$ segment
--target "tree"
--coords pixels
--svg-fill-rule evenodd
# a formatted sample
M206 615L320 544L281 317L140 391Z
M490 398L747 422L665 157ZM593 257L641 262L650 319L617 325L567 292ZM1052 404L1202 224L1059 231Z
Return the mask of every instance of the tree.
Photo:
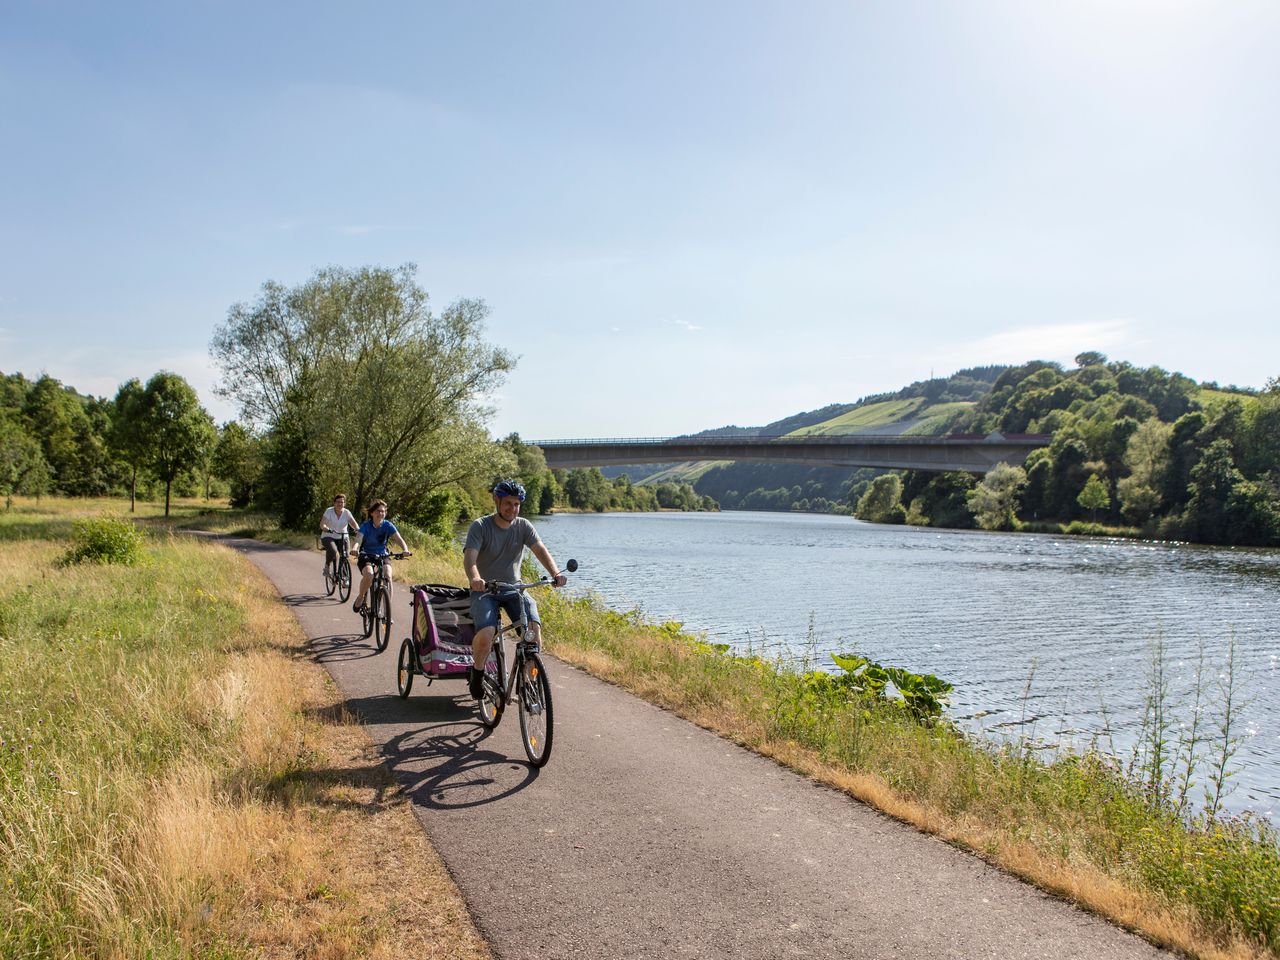
M1193 538L1201 542L1216 543L1227 542L1228 525L1227 504L1235 487L1244 479L1234 464L1230 442L1224 438L1211 443L1191 471L1190 494L1185 515L1186 525Z
M50 473L39 443L25 431L15 418L0 411L0 492L5 498L6 510L10 510L14 494L37 495L47 490L50 480Z
M498 387L515 360L482 339L488 309L481 300L459 300L437 315L429 309L427 293L415 283L416 266L323 270L293 290L268 282L256 304L232 306L226 323L216 331L211 350L224 375L218 391L238 401L246 421L275 428L292 416L312 459L320 489L346 489L358 504L380 495L409 517L427 508L432 491L478 476L489 476L513 464L507 451L491 442L483 426L490 413L482 398Z
M1189 496L1192 469L1200 459L1202 448L1196 439L1207 423L1207 419L1201 411L1192 411L1180 417L1173 423L1168 445L1169 455L1159 487L1163 499L1174 511L1179 510L1186 504Z
M211 419L201 406L193 388L180 375L161 371L148 381L141 399L142 427L146 438L148 463L159 479L165 483L165 516L169 515L172 483L180 472L197 465L214 429Z
M1141 423L1129 438L1125 450L1123 462L1129 472L1141 485L1153 487L1158 483L1169 462L1169 444L1173 426L1153 418Z
M896 473L886 473L875 477L865 492L858 500L854 514L856 518L872 522L885 523L905 523L906 512L901 503L903 484L901 476Z
M968 504L979 526L986 530L1002 530L1015 529L1017 524L1016 516L1019 495L1027 482L1025 471L1020 467L1015 467L1005 463L999 463L992 467L968 496Z
M1076 516L1077 499L1087 479L1088 474L1085 464L1088 458L1087 445L1081 440L1065 435L1060 438L1056 437L1050 449L1053 455L1052 467L1047 482L1046 513L1068 520Z
M1269 475L1280 481L1280 377L1269 380L1264 390L1257 398L1247 416L1247 442L1242 468L1248 477L1257 478Z
M148 439L144 416L144 389L137 378L132 378L121 385L114 399L108 441L112 450L129 468L131 512L135 512L138 473L148 459Z
M284 529L301 530L314 526L315 518L321 513L324 496L320 491L311 448L302 425L296 417L290 416L287 407L283 415L265 438L263 453L264 465L259 479L258 502L274 514ZM364 506L358 503L356 512Z
M110 461L105 447L86 411L88 398L84 398L46 374L35 382L26 396L22 412L28 433L40 442L44 458L50 468L53 488L60 493L75 496L101 495L109 491L111 480Z
M255 437L242 425L234 420L223 425L214 450L213 461L215 473L229 484L230 504L234 507L247 507L253 502L255 488L261 471L261 441Z
M598 468L569 470L564 483L564 491L572 508L602 512L610 506L611 485Z
M1109 508L1111 501L1105 486L1097 474L1093 474L1088 479L1077 499L1078 504L1091 512L1091 520L1096 523L1098 510Z

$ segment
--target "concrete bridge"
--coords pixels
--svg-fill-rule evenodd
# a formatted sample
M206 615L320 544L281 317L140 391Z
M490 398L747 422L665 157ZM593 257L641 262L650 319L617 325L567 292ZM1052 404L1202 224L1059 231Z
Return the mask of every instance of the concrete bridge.
M986 436L953 434L941 437L895 436L822 436L680 437L672 438L545 440L533 442L544 451L549 468L575 468L648 463L667 463L714 460L844 467L898 468L931 471L959 471L982 474L999 462L1021 465L1032 450L1049 445L1050 436L994 433Z

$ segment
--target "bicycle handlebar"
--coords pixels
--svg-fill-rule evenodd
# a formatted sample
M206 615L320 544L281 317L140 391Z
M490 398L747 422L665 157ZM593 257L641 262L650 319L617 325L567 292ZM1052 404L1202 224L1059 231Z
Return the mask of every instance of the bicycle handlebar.
M544 576L539 581L516 583L511 583L500 581L485 581L485 592L492 594L513 590L524 591L534 587L551 585L555 582L551 578Z

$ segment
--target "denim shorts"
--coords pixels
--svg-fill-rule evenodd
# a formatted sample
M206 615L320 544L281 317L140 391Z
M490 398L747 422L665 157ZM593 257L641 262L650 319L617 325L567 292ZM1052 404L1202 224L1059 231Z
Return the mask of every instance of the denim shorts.
M529 622L540 623L537 606L533 598L518 591L506 591L496 595L486 592L472 592L471 594L471 614L476 632L490 627L496 628L500 622L499 610L505 610L511 622L518 622L520 617L520 602L523 598Z

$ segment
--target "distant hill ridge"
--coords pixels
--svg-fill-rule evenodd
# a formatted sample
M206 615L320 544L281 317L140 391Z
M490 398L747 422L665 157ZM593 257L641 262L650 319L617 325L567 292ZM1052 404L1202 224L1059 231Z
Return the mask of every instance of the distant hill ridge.
M914 426L937 419L940 411L948 416L958 411L970 409L972 404L991 391L994 383L1007 366L992 365L963 369L948 377L917 381L895 392L870 395L852 403L833 403L816 410L798 413L759 427L724 426L688 435L693 438L710 437L780 436L813 433L836 435L859 433L918 433L924 435L935 435L945 430L911 430ZM899 401L913 401L917 403L905 405Z

